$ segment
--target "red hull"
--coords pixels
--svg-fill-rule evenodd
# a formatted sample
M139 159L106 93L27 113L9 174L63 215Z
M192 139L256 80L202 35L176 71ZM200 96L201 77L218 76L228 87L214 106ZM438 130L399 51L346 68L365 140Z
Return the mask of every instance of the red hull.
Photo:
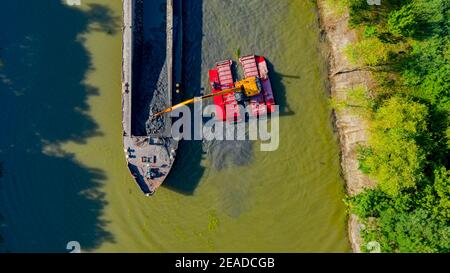
M234 86L234 82L231 69L232 61L228 59L227 61L219 62L216 65L215 69L210 70L209 73L210 82L212 89L212 93L217 93L224 89L233 88ZM226 94L220 95L214 97L214 103L216 106L216 119L223 121L238 121L240 116L238 104L234 96L234 91Z
M260 76L261 81L262 85L264 99L267 107L267 112L271 113L275 111L275 102L273 93L269 76L268 71L267 63L264 57L260 56L257 56L256 59L258 64Z

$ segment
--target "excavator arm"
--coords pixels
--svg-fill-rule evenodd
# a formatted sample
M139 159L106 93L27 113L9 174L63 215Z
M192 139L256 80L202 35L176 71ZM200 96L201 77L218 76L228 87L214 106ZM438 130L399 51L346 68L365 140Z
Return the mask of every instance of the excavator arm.
M222 95L233 92L241 92L242 88L243 87L234 87L236 88L231 88L222 90L219 92L213 93L199 97L195 97L174 105L163 110L151 116L152 120L153 119L166 113L168 113L174 111L174 110L183 106L188 105L197 101L213 97L220 95Z

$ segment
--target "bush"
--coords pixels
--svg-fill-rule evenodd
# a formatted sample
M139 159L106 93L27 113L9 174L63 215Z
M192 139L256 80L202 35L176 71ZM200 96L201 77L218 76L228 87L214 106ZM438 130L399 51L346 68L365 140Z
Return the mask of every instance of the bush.
M363 34L364 38L369 38L376 37L378 36L378 32L376 27L371 25L372 26L367 26L364 28L364 32Z
M354 64L373 66L382 64L386 63L389 58L389 46L376 38L368 38L354 44L349 45L344 49L346 54L350 61Z

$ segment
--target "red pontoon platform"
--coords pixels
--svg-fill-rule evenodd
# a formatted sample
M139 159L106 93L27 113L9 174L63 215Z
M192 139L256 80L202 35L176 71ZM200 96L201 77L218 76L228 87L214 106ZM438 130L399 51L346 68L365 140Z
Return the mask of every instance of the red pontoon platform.
M234 87L233 75L231 69L232 61L230 60L220 62L216 63L215 68L209 71L210 82L212 89L212 93L216 93L222 90L232 88ZM240 116L238 104L234 96L234 92L230 92L222 95L214 96L214 103L216 106L216 119L223 121L238 121Z
M261 56L251 55L240 57L239 61L243 68L245 78L258 78L261 85L261 92L258 94L247 98L246 102L250 105L250 116L258 117L275 111L275 105L273 93L269 77L267 64L265 58ZM216 63L216 64L214 69L209 70L209 77L213 95L214 94L226 89L230 89L235 87L231 67L233 62L229 60ZM238 104L235 97L235 92L231 92L215 96L214 103L216 106L216 118L221 121L228 121L232 122L241 120Z
M262 115L267 113L267 112L271 113L275 111L274 103L274 98L272 89L269 77L268 72L267 64L265 58L261 56L251 55L240 57L239 61L243 67L244 73L245 78L255 76L260 78L262 87L262 92L258 95L250 98L250 102L252 114L254 116Z

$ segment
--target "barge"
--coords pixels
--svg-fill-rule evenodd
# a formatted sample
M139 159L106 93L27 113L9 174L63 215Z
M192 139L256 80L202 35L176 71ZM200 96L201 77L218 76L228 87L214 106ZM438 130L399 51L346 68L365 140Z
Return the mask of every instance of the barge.
M157 0L153 1L133 0L123 0L123 42L122 53L123 57L122 68L122 119L124 152L128 168L135 181L143 193L148 196L152 196L168 176L175 159L178 142L173 139L170 134L171 120L169 116L151 119L152 114L173 104L173 90L175 86L180 86L181 78L181 29L181 0ZM155 18L147 19L153 16L155 10L165 10L160 21L155 23Z

